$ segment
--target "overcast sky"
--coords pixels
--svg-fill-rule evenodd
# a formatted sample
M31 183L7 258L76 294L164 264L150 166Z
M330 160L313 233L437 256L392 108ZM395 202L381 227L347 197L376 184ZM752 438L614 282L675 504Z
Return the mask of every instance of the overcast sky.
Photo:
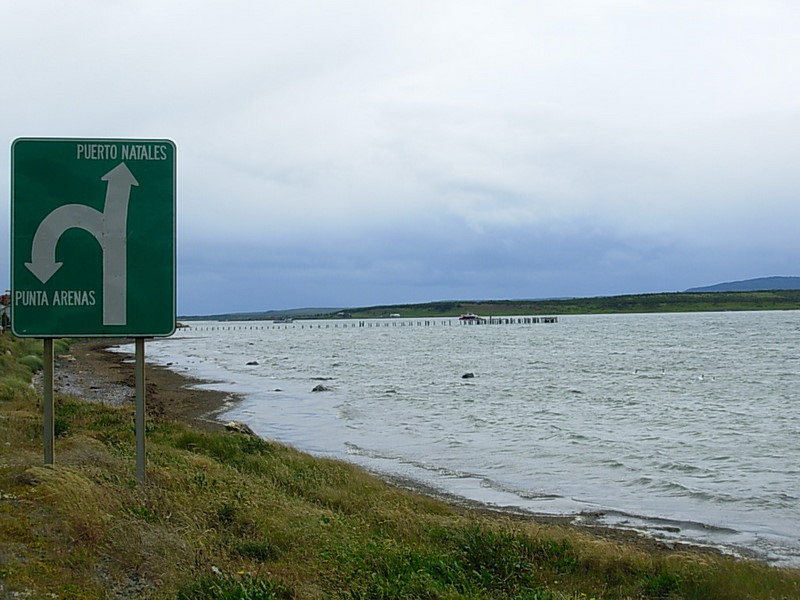
M178 150L178 314L202 314L315 306L346 307L456 299L509 299L656 292L761 276L800 274L800 4L794 0L716 0L341 1L0 0L0 109L2 201L8 208L11 142L17 137L170 138ZM0 247L0 277L8 282L8 242ZM9 232L7 207L0 225Z

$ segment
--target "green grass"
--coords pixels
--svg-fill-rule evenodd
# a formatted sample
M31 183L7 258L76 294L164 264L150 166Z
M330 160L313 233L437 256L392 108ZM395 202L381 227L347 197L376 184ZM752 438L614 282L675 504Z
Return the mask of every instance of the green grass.
M239 576L221 575L207 576L181 587L176 596L178 600L290 600L295 597L290 588L280 583L271 582L262 578L244 575Z
M62 423L54 468L42 467L40 400L29 385L31 370L20 358L36 354L36 345L0 335L0 503L0 590L20 597L86 599L133 597L181 599L401 599L596 600L657 598L711 600L800 598L800 572L715 555L686 552L647 553L642 548L605 540L576 529L543 525L534 521L467 510L393 487L349 464L313 457L273 442L226 432L196 431L181 423L152 421L149 428L147 484L136 482L133 416L130 411L59 396L55 412Z

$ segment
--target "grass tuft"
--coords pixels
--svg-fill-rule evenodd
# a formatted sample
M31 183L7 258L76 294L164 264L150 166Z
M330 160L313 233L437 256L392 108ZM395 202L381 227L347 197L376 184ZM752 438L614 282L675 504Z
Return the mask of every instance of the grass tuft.
M275 582L252 576L241 575L236 577L220 575L203 577L182 587L175 596L179 600L291 600L295 597L291 589L281 582Z
M42 370L44 365L43 360L41 356L33 355L27 355L19 359L19 363L24 366L28 368L32 373L36 373Z

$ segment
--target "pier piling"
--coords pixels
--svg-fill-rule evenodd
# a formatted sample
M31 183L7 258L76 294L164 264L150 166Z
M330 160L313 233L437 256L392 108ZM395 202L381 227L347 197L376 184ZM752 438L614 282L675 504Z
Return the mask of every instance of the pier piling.
M265 322L241 324L185 325L195 331L229 331L291 329L331 329L387 327L431 327L497 325L515 325L554 324L558 322L558 317L554 316L495 316L490 316L462 321L457 318L427 319L404 319L400 318L382 319L369 319L316 322L310 321L306 322L302 321L289 323Z

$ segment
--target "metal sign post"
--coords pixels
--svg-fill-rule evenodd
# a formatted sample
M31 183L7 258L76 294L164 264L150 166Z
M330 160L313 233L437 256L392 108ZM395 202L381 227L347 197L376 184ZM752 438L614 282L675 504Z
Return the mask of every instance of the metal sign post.
M137 476L144 481L144 338L172 336L176 325L175 247L176 211L176 148L171 140L32 138L19 138L12 143L11 196L11 329L16 336L44 338L45 348L45 464L53 463L53 337L124 337L136 339L137 357Z
M43 341L44 370L43 368L43 412L44 434L44 465L54 465L55 414L54 407L54 369L53 338L45 338Z
M144 338L136 338L135 343L135 411L136 435L137 465L137 479L143 483L146 477L145 472L146 457L145 438L146 383L145 372L145 342Z

